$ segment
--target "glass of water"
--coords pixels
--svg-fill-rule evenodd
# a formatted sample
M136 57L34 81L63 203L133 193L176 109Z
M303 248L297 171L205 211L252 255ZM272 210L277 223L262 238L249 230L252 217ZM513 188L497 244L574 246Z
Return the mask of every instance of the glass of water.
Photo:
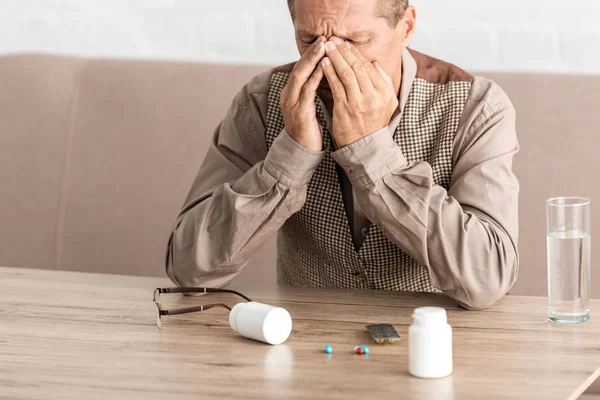
M591 242L590 219L590 200L585 198L566 197L548 199L546 203L547 213L547 253L548 275L549 320L556 323L573 324L582 323L588 321L590 317L590 284Z

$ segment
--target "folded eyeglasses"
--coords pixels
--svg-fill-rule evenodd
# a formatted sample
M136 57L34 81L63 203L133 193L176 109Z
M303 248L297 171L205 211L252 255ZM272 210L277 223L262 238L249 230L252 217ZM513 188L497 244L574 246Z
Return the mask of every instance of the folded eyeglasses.
M169 315L177 315L205 311L214 308L224 308L230 311L233 309L224 303L215 303L183 308L167 309L163 308L160 299L161 294L173 294L177 293L188 294L228 293L236 295L244 299L249 302L253 302L250 298L234 290L210 288L184 287L177 288L157 288L154 292L153 300L157 308L156 321L157 328L162 328L162 317Z

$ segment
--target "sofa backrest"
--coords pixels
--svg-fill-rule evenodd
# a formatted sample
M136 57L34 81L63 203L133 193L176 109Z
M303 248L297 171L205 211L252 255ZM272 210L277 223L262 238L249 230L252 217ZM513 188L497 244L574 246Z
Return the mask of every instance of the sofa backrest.
M250 77L264 68L244 68L186 63L100 60L34 55L16 55L0 57L0 236L0 265L125 274L164 276L165 249L170 229L207 150L212 134L233 96Z
M214 131L234 95L249 78L265 69L260 67L124 60L99 60L37 55L0 56L0 265L110 273L163 276L166 243L171 227L203 158ZM600 124L600 114L595 112L600 100L600 77L515 74L481 74L495 80L507 91L517 109L521 151L515 162L515 170L521 181L520 216L520 240L521 268L519 280L512 294L546 295L545 199L552 196L573 195L600 198L600 189L594 180L600 160L596 155L596 133ZM239 277L242 281L275 282L275 245L272 239ZM594 297L600 297L600 273L592 272ZM596 226L600 213L592 213Z

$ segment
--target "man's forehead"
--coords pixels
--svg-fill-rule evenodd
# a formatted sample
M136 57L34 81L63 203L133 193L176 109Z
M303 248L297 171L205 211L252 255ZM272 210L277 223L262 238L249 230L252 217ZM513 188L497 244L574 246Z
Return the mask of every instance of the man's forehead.
M313 13L336 14L340 16L349 16L358 15L366 13L372 13L380 0L293 0L293 4L296 11L301 11Z
M298 32L314 34L321 34L320 30L327 26L330 29L333 24L337 30L342 30L349 34L363 34L370 33L373 29L368 25L371 20L375 19L375 7L378 0L295 0L295 25Z

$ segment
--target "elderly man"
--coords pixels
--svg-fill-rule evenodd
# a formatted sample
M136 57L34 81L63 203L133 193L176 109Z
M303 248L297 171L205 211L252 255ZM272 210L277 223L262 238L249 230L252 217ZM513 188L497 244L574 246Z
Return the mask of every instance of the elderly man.
M168 248L167 271L174 283L187 286L221 286L229 283L266 241L278 232L278 282L289 285L443 292L468 309L487 308L508 292L518 276L518 183L511 168L518 145L515 130L515 110L499 86L481 77L474 77L455 66L409 49L416 27L416 10L405 0L289 0L300 57L297 63L273 69L254 78L239 92L220 126L173 230Z

